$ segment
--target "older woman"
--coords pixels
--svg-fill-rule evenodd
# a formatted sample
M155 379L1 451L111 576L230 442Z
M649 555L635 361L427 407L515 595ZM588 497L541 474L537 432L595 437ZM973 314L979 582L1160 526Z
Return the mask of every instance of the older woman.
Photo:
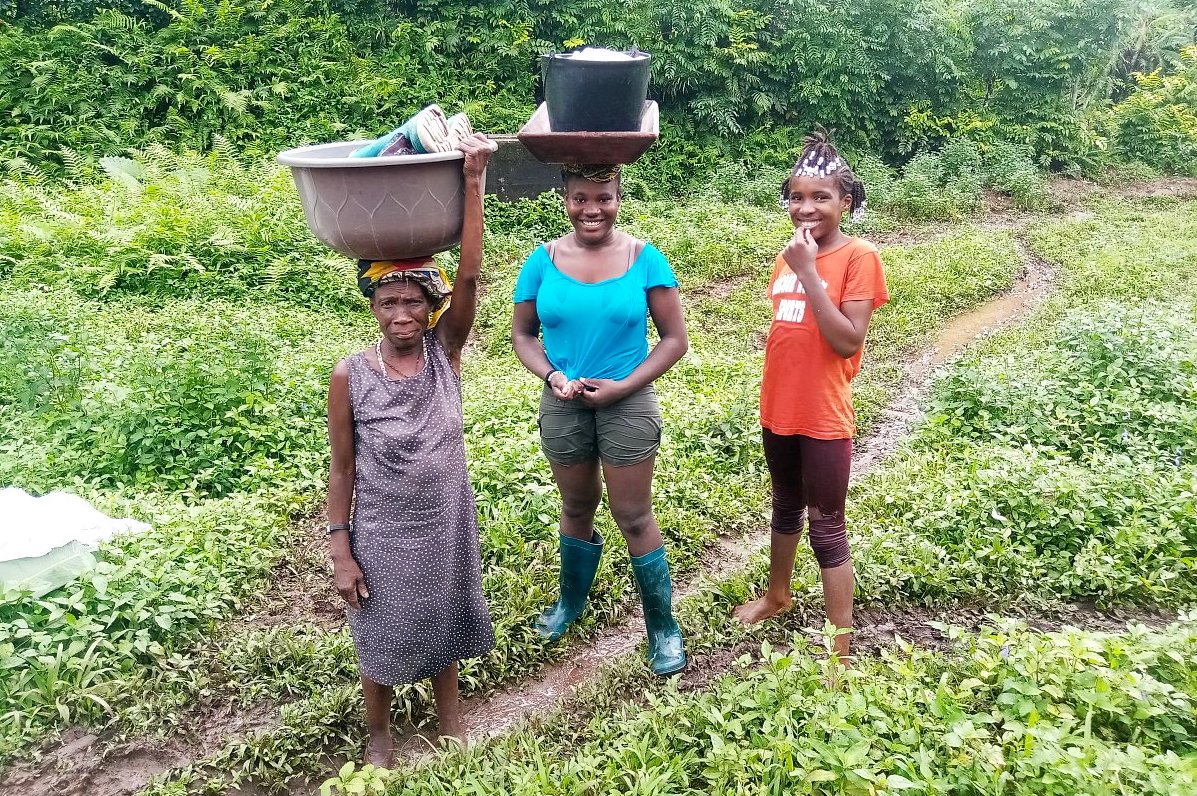
M479 134L464 141L465 213L458 274L450 306L448 281L432 260L360 263L359 284L382 331L378 343L337 363L329 382L328 417L331 458L327 507L333 575L337 591L345 599L361 673L369 732L364 761L387 767L394 761L389 719L394 685L432 678L441 735L465 739L458 707L458 660L486 654L495 645L491 618L482 592L479 540L474 498L466 472L460 378L461 351L474 320L482 255L482 178L493 145Z
M619 168L610 166L573 166L564 172L564 205L574 231L537 248L523 265L514 293L513 344L520 361L544 383L538 416L542 445L563 500L560 528L560 598L540 615L536 628L545 639L557 640L583 611L602 554L603 540L595 530L594 519L605 481L611 512L626 541L645 616L650 667L664 677L686 666L682 637L671 611L671 579L662 539L652 508L652 476L663 423L652 383L678 361L689 348L677 281L664 255L651 244L615 229L621 200ZM650 352L647 341L647 316L652 318L660 339Z

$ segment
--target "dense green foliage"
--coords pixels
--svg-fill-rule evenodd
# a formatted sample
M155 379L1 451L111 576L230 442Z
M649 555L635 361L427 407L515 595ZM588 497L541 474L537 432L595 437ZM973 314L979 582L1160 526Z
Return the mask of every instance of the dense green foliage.
M237 609L257 588L284 551L286 497L278 494L264 500L247 495L190 508L142 495L135 501L94 494L98 507L115 512L136 513L156 526L146 535L109 544L97 568L70 586L33 601L8 593L0 603L0 696L7 707L0 719L0 757L12 756L21 741L42 736L49 722L77 723L104 722L138 694L128 691L133 683L145 681L148 671L156 672L152 679L168 681L184 672L191 662L185 653L215 621Z
M1046 165L1095 171L1115 157L1140 158L1142 149L1166 144L1169 154L1147 159L1169 170L1193 171L1193 71L1178 59L1195 34L1191 9L1167 0L1143 9L1125 0L970 0L964 3L824 0L730 0L605 2L524 0L482 3L459 0L169 0L116 0L100 6L61 0L15 10L17 25L0 27L0 95L6 107L0 154L39 163L61 161L65 149L91 155L116 154L152 142L206 149L216 134L259 156L306 141L376 134L430 101L469 112L481 129L512 132L527 118L537 94L538 54L584 43L639 47L654 54L652 93L667 114L664 145L649 159L664 167L663 184L679 189L677 163L705 171L730 155L776 166L790 158L796 132L821 124L836 130L842 144L893 160L964 138L987 148L1003 141L1026 147ZM1135 78L1136 69L1160 70L1155 77ZM1114 98L1123 101L1111 122L1109 107Z
M862 597L886 603L1029 597L1176 604L1193 600L1194 513L1191 465L1138 463L1118 458L1121 438L1085 459L987 441L980 446L939 439L941 424L935 421L923 431L913 454L860 485L853 500ZM759 522L761 471L751 403L752 335L764 314L759 274L724 298L702 294L712 264L706 257L687 258L685 251L701 251L702 233L684 222L692 208L682 205L670 216L653 213L656 239L678 252L679 271L688 282L695 356L661 383L671 431L663 451L659 503L664 528L682 562L711 537L699 529ZM470 363L466 379L472 471L486 528L487 589L497 610L501 646L484 661L468 663L462 675L467 692L485 691L564 651L542 646L527 630L530 618L552 591L551 521L556 507L530 424L531 394L510 376L514 363L507 357ZM320 770L325 748L354 749L358 706L351 648L345 635L298 626L243 633L223 645L214 663L158 686L164 706L131 706L125 720L155 723L161 711L200 688L227 689L247 706L261 699L286 701L279 725L252 741L236 740L156 792L169 793L189 782L232 776L279 782L293 772ZM1117 270L1128 247L1160 260L1189 257L1192 208L1142 213L1115 202L1101 207L1098 219L1046 226L1032 237L1037 246L1063 253L1063 302L1078 309L994 344L1023 352L1056 347L1058 338L1086 340L1086 328L1069 337L1087 305L1118 285ZM970 301L961 292L987 280L1002 285L1001 264L1012 260L1007 243L994 247L989 236L973 231L934 244L885 250L895 301L877 319L871 354L879 361L934 327L935 319ZM741 634L727 618L728 604L744 595L735 582L705 595L682 615L695 652L725 643ZM607 562L582 633L619 615L629 585L620 565ZM430 695L425 684L402 690L396 713L400 719L426 720ZM1161 268L1141 285L1144 297L1165 290L1187 295L1188 277L1176 268ZM1191 349L1189 332L1161 345L1159 360L1184 363ZM500 237L517 237L518 224L552 223L528 208L504 223ZM1144 394L1166 402L1174 400L1170 378L1154 376ZM1149 305L1139 311L1141 323L1174 329L1168 313ZM474 774L492 765L521 771L499 746L498 757L476 757ZM1096 757L1077 764L1071 775L1086 784L1104 764ZM798 581L806 601L818 604L813 570L804 567ZM453 780L436 770L403 785L418 789ZM872 405L867 380L886 368L862 374L862 410ZM1003 385L996 376L978 385L982 399ZM1045 351L1032 361L1031 369L1049 368L1053 360ZM1008 434L1006 418L994 417L991 435ZM1165 761L1144 763L1145 783ZM938 296L925 290L928 283L955 287ZM1052 720L1044 729L1068 731L1067 719ZM513 263L498 267L497 280L510 279ZM795 655L797 671L809 671L809 660ZM939 403L950 405L952 390L946 385ZM693 515L695 505L724 514ZM502 336L501 322L482 334ZM633 754L617 742L613 754ZM965 362L954 374L981 366ZM710 416L689 409L698 402Z
M1191 206L1143 213L1123 202L1107 202L1092 221L1045 224L1031 234L1030 245L1059 264L1060 296L1036 322L1000 338L990 347L958 364L938 385L927 423L914 438L910 451L859 490L861 518L868 530L858 550L863 589L880 594L897 593L937 602L1010 591L1043 597L1185 606L1197 598L1192 562L1197 555L1196 377L1193 309L1197 283L1188 264L1197 254L1197 216Z
M1167 73L1157 70L1145 75L1135 75L1137 90L1114 108L1112 121L1120 154L1128 160L1137 160L1167 171L1197 176L1197 45L1181 50L1179 63L1173 72Z
M980 600L999 593L1034 595L1042 599L1095 600L1101 603L1187 604L1197 597L1191 562L1197 553L1197 502L1192 491L1194 467L1151 466L1100 452L1077 465L1031 450L954 443L952 452L926 453L893 466L858 503L859 520L869 529L858 548L860 579L867 593L898 593L907 598L941 604L961 599Z
M1099 448L1123 454L1139 462L1178 463L1197 458L1197 348L1193 313L1154 305L1127 308L1123 302L1107 302L1066 317L1050 346L1033 353L1012 352L959 367L942 385L934 405L934 421L944 437L979 443L998 440L1010 445L1063 453L1075 460L1084 460Z
M232 773L277 782L292 772L319 771L326 749L352 749L359 704L348 637L302 625L238 632L216 651L194 645L270 575L290 512L317 499L324 462L322 389L330 362L370 340L373 326L342 265L318 254L302 234L299 209L279 169L240 164L226 153L168 159L153 149L133 161L111 162L98 180L80 163L74 184L52 188L33 170L4 184L0 252L9 266L0 305L0 468L3 480L40 490L66 487L156 524L154 535L109 547L95 579L36 603L3 603L5 698L23 707L3 717L3 751L8 756L63 722L103 723L112 709L127 728L162 726L201 691L226 690L247 705L263 699L288 702L279 725L254 743L235 741L178 781ZM867 600L945 603L994 595L1173 604L1194 600L1193 327L1188 315L1142 299L1192 295L1192 205L1147 208L1103 200L1092 218L1037 226L1028 242L1061 265L1061 313L954 369L937 394L934 414L911 453L857 489L854 516L862 596ZM659 465L657 510L680 573L693 571L716 533L759 527L765 497L754 408L767 267L789 227L772 201L775 174L745 181L728 165L688 202L628 199L622 221L666 250L682 281L694 351L659 384L669 425ZM558 203L545 199L493 207L487 232L488 284L465 377L471 471L484 528L485 588L496 609L499 647L462 670L466 693L486 692L569 650L545 646L530 631L530 620L553 592L556 498L532 425L535 390L508 350L509 289L530 246L564 228ZM898 355L930 335L942 319L1009 285L1019 260L1012 235L964 227L936 241L884 249L893 300L871 329L869 366L856 382L861 426L870 428L899 378ZM960 141L900 174L868 162L883 228L899 217L946 217L974 207L980 184L1017 171L993 152ZM632 589L613 526L602 520L614 543L580 632L591 632L626 612ZM684 616L697 649L736 635L721 617L745 586L733 584ZM431 694L420 684L400 693L398 717L426 721ZM1138 286L1134 306L1111 307L1129 278ZM174 214L182 202L194 206L196 232ZM798 588L815 601L813 569L803 569ZM276 240L295 247L293 259L272 254ZM133 265L154 255L167 274ZM146 568L158 574L149 582L126 574ZM188 256L209 269L179 269Z
M29 172L5 184L0 199L0 273L15 287L68 289L89 297L113 294L134 294L166 301L175 297L242 299L266 291L297 306L358 309L362 304L353 279L353 263L323 248L306 229L291 178L284 168L265 164L241 165L229 155L214 152L204 157L190 157L154 147L131 158L105 160L101 179L85 176L65 186L48 182L39 172Z
M324 378L346 335L346 326L324 315L238 307L225 301L173 301L149 307L130 304L102 306L61 288L52 294L10 293L0 309L0 325L7 333L0 344L0 405L7 405L14 421L24 416L28 431L0 441L0 480L42 490L73 480L92 489L135 487L199 497L219 496L281 479L315 486L322 476Z

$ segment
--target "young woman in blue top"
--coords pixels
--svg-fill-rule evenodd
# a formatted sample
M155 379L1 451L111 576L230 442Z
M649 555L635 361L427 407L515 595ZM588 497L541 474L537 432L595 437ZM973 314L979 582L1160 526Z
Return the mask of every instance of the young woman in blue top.
M616 229L621 193L618 166L566 166L564 205L574 231L537 248L524 264L516 285L512 340L520 361L544 383L538 419L542 444L562 496L560 598L539 617L536 627L543 638L557 640L583 611L602 554L603 540L593 527L605 480L612 516L626 539L645 614L649 664L656 674L666 676L686 666L682 637L671 611L671 583L663 542L652 508L652 475L663 423L652 383L685 355L688 341L676 278L663 254L652 245ZM660 339L650 352L647 341L647 319L650 315Z

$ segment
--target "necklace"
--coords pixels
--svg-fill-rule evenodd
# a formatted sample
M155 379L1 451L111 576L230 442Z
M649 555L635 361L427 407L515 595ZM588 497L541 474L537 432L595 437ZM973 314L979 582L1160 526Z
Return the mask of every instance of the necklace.
M388 381L392 380L390 376L383 357L382 350L382 338L379 338L375 347L375 351L381 374ZM427 339L425 335L422 338L422 352L421 350L422 361L426 363L428 359L427 344ZM397 375L404 378L409 378L419 373L419 368L412 373L407 374L397 371ZM418 366L421 360L417 360Z

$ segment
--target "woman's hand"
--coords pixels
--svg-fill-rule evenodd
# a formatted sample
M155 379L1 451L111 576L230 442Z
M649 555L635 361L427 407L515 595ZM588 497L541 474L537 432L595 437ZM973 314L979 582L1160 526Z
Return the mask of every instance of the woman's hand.
M343 558L333 557L333 579L335 588L342 598L354 609L361 609L360 600L369 598L368 591L362 570L352 556Z
M464 173L467 178L479 179L485 171L490 157L497 149L497 144L479 132L463 140L456 147L465 154L465 160L463 168Z
M568 401L573 399L581 390L581 384L576 380L570 380L560 371L554 371L549 378L549 385L555 397L563 401Z
M579 394L582 399L587 405L595 407L602 407L610 405L627 396L629 392L624 382L608 379L595 379L583 378L578 380L583 388Z
M797 229L794 234L781 253L784 261L802 280L805 288L806 277L817 276L815 269L815 263L819 244L811 237L809 229Z

